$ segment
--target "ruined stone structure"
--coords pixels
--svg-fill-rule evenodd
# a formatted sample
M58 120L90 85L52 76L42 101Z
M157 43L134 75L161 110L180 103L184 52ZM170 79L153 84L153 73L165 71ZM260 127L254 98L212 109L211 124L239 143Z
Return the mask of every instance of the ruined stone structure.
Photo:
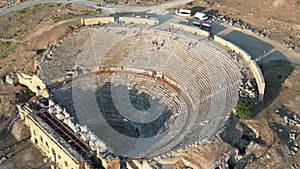
M36 75L30 76L27 75L22 73L17 73L17 75L19 83L24 85L28 87L31 91L35 92L37 96L42 96L48 98L49 96L46 86Z
M50 159L48 160L54 164L52 165L61 168L68 168L72 169L85 168L93 168L91 164L88 164L82 156L92 149L74 133L67 126L61 122L45 109L38 111L30 107L30 105L23 105L18 107L21 115L21 118L30 129L31 137L31 141Z
M96 28L82 27L66 37L60 44L53 48L51 57L46 56L35 62L38 74L31 77L21 73L17 74L20 83L26 85L31 90L41 97L36 103L19 105L20 117L30 129L31 139L56 167L63 168L93 168L101 166L106 168L113 156L129 157L126 161L127 166L142 168L151 168L149 163L145 160L137 159L131 157L149 158L208 139L224 126L228 117L238 100L238 89L241 82L241 77L238 63L231 59L226 48L204 37L184 33L173 27L154 29L144 26L133 24L127 27L122 27L118 24L111 24L112 18L107 17L100 19L82 19L83 25L105 23L112 25Z

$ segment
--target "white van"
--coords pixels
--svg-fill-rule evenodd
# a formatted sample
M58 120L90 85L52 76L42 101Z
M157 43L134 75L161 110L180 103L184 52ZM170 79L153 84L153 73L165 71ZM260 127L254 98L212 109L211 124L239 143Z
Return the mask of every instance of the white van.
M181 16L191 17L191 12L192 14L191 10L185 9L177 9L175 12L176 15Z
M200 12L196 12L195 16L194 14L195 18L196 18L200 20L204 20L202 21L208 20L208 16L204 13Z

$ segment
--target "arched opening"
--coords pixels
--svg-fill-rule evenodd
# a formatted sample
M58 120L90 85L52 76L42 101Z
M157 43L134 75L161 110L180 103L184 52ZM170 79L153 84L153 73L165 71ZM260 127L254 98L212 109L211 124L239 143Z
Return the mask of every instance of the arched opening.
M67 161L64 161L65 166L68 167L68 165Z
M40 91L41 90L40 86L37 86L37 90Z
M37 65L36 67L36 71L39 71L40 70L40 66Z
M56 153L54 149L52 147L52 152L55 157Z
M38 144L38 140L36 138L35 140L35 144Z

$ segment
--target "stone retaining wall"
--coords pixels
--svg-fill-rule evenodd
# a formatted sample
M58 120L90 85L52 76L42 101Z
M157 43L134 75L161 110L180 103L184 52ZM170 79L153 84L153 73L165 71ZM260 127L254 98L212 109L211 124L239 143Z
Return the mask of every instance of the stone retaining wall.
M159 20L155 18L151 19L146 18L130 17L119 17L119 21L121 22L128 23L142 24L147 25L157 25L159 24ZM113 23L114 21L114 17L99 17L97 18L81 18L81 23L86 26L89 25L106 24Z
M210 32L197 28L197 27L185 25L176 23L170 23L170 25L175 27L176 28L190 33L200 35L198 36L202 36L209 37L210 36Z
M81 18L81 21L82 25L86 25L84 26L90 25L105 24L113 23L114 21L114 17L99 17L97 18Z
M159 20L155 18L151 19L144 18L134 17L119 17L119 20L120 22L129 23L141 24L148 25L159 25Z
M249 66L253 73L256 80L258 86L259 96L259 100L263 100L265 89L265 83L263 75L261 71L261 70L257 64L254 60L251 60Z
M231 49L238 53L242 56L245 61L249 63L249 66L254 75L256 82L258 86L259 96L259 100L263 100L265 89L265 83L263 75L260 68L258 67L257 63L253 60L251 58L250 54L242 49L236 45L220 37L221 36L214 35L214 40L218 43Z

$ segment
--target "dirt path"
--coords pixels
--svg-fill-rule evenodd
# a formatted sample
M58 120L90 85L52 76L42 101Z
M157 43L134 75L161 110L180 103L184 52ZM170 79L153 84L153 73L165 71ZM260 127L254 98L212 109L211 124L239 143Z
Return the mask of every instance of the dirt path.
M25 42L38 36L45 32L49 31L55 27L56 27L63 24L77 20L81 19L79 18L75 18L73 19L61 21L47 27L45 27L36 32L29 37L22 41L23 42Z
M195 0L176 0L174 1L162 4L158 6L156 6L150 7L151 11L157 13L163 13L167 11L167 9L172 8L178 7L180 6L188 3L193 1Z

